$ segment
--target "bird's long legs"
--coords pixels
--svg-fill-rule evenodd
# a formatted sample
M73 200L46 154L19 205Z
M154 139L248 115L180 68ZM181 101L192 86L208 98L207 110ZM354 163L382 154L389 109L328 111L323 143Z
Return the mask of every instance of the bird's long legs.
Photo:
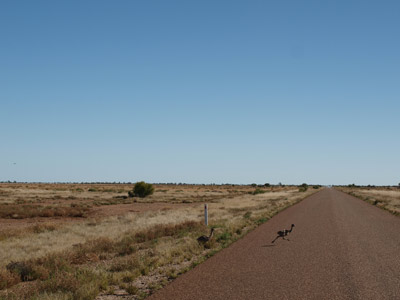
M277 241L278 238L282 238L284 240L290 241L290 240L285 238L285 237L279 235L270 243L274 243L276 239Z
M276 240L282 236L280 236L279 235L270 243L274 243L275 241Z

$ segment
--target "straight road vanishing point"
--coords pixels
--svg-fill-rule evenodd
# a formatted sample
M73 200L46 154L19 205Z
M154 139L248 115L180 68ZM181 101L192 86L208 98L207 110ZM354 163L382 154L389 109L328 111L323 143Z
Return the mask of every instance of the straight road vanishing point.
M321 191L282 212L243 238L177 279L148 298L152 300L164 299L255 299L400 299L400 218L351 196L330 188ZM289 228L293 222L296 226L289 237L290 241L279 239L273 244L270 243L275 237L278 230Z

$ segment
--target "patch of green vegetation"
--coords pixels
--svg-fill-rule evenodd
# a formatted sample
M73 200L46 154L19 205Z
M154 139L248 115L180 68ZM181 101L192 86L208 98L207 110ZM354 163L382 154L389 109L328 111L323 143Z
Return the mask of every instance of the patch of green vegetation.
M128 192L129 197L138 197L143 198L153 194L154 192L154 188L152 184L147 183L143 181L139 182L137 182L134 187L133 190Z
M232 237L232 236L231 232L227 231L226 231L222 233L217 236L216 239L217 242L222 244L224 246L231 241Z
M299 187L299 192L306 192L308 189L308 184L304 183Z
M261 217L263 218L260 218L256 220L256 224L259 225L264 223L269 219L265 217Z

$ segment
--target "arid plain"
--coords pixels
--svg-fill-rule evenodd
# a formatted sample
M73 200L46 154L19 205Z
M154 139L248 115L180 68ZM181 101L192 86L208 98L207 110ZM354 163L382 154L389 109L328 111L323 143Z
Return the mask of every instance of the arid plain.
M133 189L133 184L40 184L2 183L0 189L0 299L112 299L119 296L128 299L142 299L183 273L192 268L267 220L280 211L319 190L318 186L309 188L305 192L296 186L205 185L156 185L154 194L145 198L128 197L128 192ZM208 235L211 227L215 228L215 234L212 240L204 245L198 243L196 238L201 235ZM209 206L209 227L204 226L204 203Z

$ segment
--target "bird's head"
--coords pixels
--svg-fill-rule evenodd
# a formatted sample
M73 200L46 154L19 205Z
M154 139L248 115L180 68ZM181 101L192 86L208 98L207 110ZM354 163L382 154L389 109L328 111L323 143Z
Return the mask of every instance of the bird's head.
M294 223L293 225L292 223L291 227L295 227Z

